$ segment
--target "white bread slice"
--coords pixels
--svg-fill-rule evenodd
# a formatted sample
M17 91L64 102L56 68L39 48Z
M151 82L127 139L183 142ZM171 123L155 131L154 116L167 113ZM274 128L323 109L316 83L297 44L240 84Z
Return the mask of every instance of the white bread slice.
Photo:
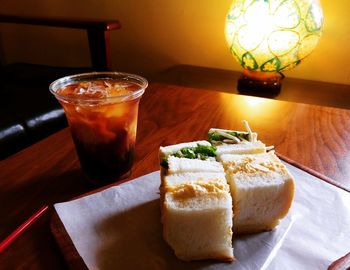
M167 173L170 174L180 173L193 172L219 172L223 173L224 171L222 164L216 161L206 160L191 159L185 158L180 158L172 156L168 156L168 169Z
M226 181L224 173L184 173L182 174L175 174L164 177L164 182L161 187L161 206L163 229L163 235L168 244L173 248L177 257L186 261L204 259L216 259L226 261L231 261L234 259L232 245L232 201L229 191L229 187Z
M242 142L235 144L225 144L225 143L218 145L215 146L217 150L216 155L220 158L221 155L228 154L253 154L264 153L266 152L266 148L265 144L260 141L252 142L247 142Z
M291 205L294 195L294 181L292 176L284 165L273 152L252 155L222 155L220 158L224 166L226 172L226 176L230 186L233 199L234 225L233 230L234 234L244 234L255 233L263 231L272 230L287 213Z
M178 144L174 145L166 146L165 147L161 146L159 150L159 157L161 158L164 156L172 154L186 147L195 147L199 145L207 146L211 146L211 144L207 141L201 140L203 141L198 141L183 143Z

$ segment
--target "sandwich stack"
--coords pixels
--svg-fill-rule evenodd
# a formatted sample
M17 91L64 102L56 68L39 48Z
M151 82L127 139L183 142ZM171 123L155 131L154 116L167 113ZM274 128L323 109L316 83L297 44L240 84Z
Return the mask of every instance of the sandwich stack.
M272 148L257 140L257 134L251 131L248 123L244 121L246 132L220 129L210 129L208 133L209 141L199 141L174 145L160 148L159 155L161 162L161 209L164 239L174 250L177 257L183 260L216 259L226 261L234 260L232 245L232 235L256 233L271 230L277 226L280 220L287 214L292 202L294 194L294 182L293 178L284 165L272 151L266 152Z
M178 258L186 261L204 259L215 259L227 261L233 261L232 236L232 201L230 193L230 189L225 177L223 166L219 162L215 161L215 150L208 141L198 141L196 142L187 143L160 148L160 158L162 162L161 183L160 191L161 195L161 206L163 229L163 236L168 243L174 250Z

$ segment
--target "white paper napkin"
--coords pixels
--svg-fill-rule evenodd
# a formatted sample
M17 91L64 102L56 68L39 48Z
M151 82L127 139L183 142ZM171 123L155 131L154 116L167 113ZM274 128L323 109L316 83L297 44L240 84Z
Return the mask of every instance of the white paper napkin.
M296 180L296 190L295 197L291 210L278 227L272 231L234 239L234 250L236 261L232 263L224 263L213 261L183 262L177 259L170 247L165 243L162 237L162 227L160 223L160 213L158 187L160 183L159 170L123 184L73 201L55 204L55 208L71 239L80 255L89 269L221 269L326 269L330 263L350 251L350 194L315 177L293 166L286 164Z

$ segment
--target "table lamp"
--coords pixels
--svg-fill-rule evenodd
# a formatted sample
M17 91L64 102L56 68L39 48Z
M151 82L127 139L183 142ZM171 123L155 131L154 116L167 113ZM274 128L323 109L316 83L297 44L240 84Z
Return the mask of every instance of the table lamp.
M230 8L226 18L225 31L226 40L232 54L239 62L244 69L243 73L238 82L237 88L240 93L245 94L250 94L262 96L275 96L281 91L281 81L285 76L281 73L298 65L305 57L311 53L316 46L320 38L323 28L323 14L322 9L318 0L234 0Z

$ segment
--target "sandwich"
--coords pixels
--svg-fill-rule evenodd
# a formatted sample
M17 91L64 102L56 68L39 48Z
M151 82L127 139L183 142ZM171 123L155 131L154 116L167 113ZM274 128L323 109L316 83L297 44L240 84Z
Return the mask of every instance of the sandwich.
M257 133L251 131L248 123L244 121L246 131L237 131L211 128L208 133L209 141L197 141L168 146L159 148L159 156L161 167L161 184L160 188L161 214L161 221L163 225L163 237L175 253L177 257L185 261L205 259L215 259L225 261L233 261L232 234L249 234L272 230L288 212L294 196L294 181L292 176L284 165L269 147L257 139Z
M177 257L185 261L205 259L213 259L225 261L231 261L235 258L233 257L232 238L232 201L228 185L226 181L224 173L184 173L182 174L175 174L166 176L162 192L164 192L162 206L162 211L163 235L165 240L173 249Z
M292 176L284 165L274 153L275 152L271 151L266 153L237 155L229 154L223 154L220 158L225 170L227 179L230 186L231 194L233 198L233 211L234 215L233 230L234 234L248 234L271 230L278 225L281 219L287 214L292 202L294 195L294 181Z
M223 166L215 160L215 149L208 141L198 141L196 142L186 143L164 147L160 148L159 155L162 167L160 192L161 202L161 221L163 224L163 236L166 241L174 251L177 257L185 261L205 259L215 259L225 261L231 261L234 259L232 246L232 199L230 193L230 189L225 177Z
M219 157L224 154L250 154L265 153L267 148L266 148L265 144L258 140L257 139L257 133L252 132L247 121L242 121L247 131L239 131L222 129L212 128L209 130L208 135L209 140L216 148L216 155Z

